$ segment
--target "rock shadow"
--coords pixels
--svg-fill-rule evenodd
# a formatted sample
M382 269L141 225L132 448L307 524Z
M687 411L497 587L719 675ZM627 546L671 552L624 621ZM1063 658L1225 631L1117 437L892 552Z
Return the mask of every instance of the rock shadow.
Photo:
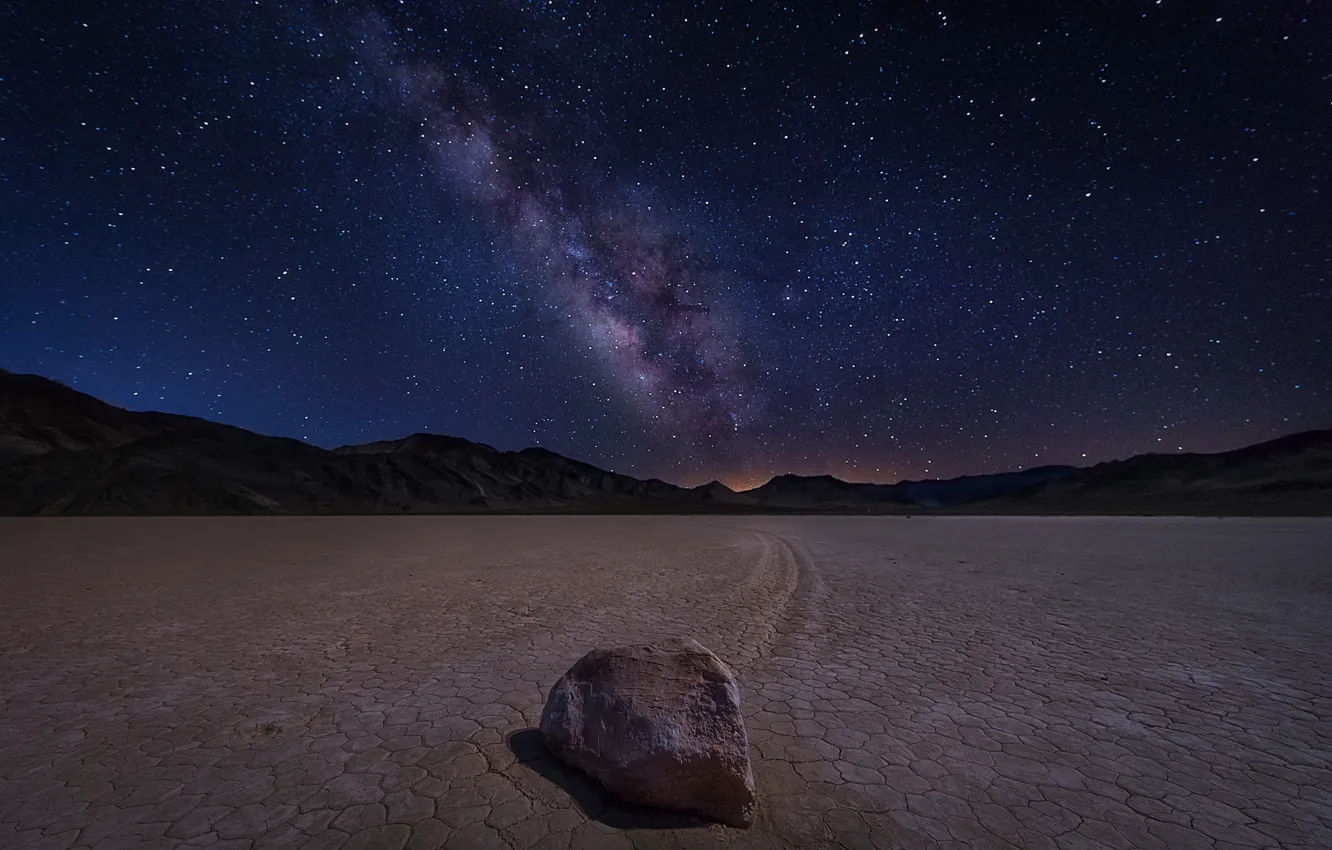
M589 818L618 829L648 829L661 830L709 827L713 822L695 816L625 803L612 795L594 779L556 759L545 746L539 729L531 728L511 733L506 742L520 765L531 770L564 790Z

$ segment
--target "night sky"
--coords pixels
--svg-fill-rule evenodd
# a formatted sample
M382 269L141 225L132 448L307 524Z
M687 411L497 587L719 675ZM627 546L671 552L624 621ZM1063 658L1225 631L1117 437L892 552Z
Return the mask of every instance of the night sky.
M196 415L329 446L436 431L515 449L535 444L630 475L750 486L783 471L882 481L1104 460L1147 451L1219 451L1332 421L1332 3L1127 0L1099 3L588 3L497 0L355 3L6 2L0 2L0 366L49 376L120 405Z

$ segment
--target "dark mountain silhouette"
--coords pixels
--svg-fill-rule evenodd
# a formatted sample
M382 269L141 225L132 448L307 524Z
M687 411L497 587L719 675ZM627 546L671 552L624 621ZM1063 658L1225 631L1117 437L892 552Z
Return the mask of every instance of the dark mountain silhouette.
M512 452L454 437L426 434L329 450L192 417L121 409L46 378L0 371L0 515L529 512L768 512L893 513L923 510L1041 513L1332 513L1332 432L1309 432L1219 455L1148 455L1088 468L1044 467L1018 472L884 485L845 482L831 476L782 475L753 490L738 493L715 481L692 489L618 474L537 447Z
M1068 466L1046 466L1018 472L960 477L946 480L905 481L892 485L846 482L828 475L807 477L789 474L778 476L758 488L740 494L762 505L787 508L856 509L890 506L937 508L957 505L994 497L1076 473L1077 468Z
M328 451L293 439L271 437L190 417L126 411L41 377L0 372L0 514L380 513L574 508L628 510L688 497L688 491L659 481L643 481L609 472L539 449L509 452L454 437L419 434L400 439Z
M706 501L735 504L749 504L750 500L718 481L714 480L709 483L692 488L689 493L694 497Z
M1062 478L1078 471L1077 467L1054 465L1049 465L1021 471L938 480L907 481L894 486L898 488L907 501L926 507L945 507L988 499L1014 491Z
M110 449L150 437L248 434L243 429L186 416L153 412L135 412L119 408L44 377L13 373L0 369L0 454L18 454L35 455L62 450L77 451Z
M1146 513L1173 514L1292 515L1332 515L1332 430L1317 430L1294 434L1231 451L1211 454L1145 454L1124 460L1102 463L1044 483L1005 494L977 506L988 512L1105 514Z
M846 482L829 475L807 476L784 474L775 477L765 484L742 494L759 505L789 509L802 508L825 510L865 510L873 507L910 505L899 489L900 485L887 485Z

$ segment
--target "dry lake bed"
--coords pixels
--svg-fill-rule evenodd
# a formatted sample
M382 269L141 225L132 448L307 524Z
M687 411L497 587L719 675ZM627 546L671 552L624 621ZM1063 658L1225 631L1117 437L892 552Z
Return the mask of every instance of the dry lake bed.
M469 848L837 847L860 848L1332 848L1332 520L1159 518L329 517L322 518L0 519L0 847ZM589 648L691 634L733 666L742 690L761 810L746 832L621 807L544 756L534 732L549 686Z

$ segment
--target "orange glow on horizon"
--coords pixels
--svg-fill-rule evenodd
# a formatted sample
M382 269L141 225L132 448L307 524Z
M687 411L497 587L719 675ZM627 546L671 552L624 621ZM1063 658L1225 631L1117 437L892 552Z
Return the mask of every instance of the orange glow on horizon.
M750 475L745 477L726 478L720 479L722 483L735 492L741 492L753 489L762 486L774 476Z

